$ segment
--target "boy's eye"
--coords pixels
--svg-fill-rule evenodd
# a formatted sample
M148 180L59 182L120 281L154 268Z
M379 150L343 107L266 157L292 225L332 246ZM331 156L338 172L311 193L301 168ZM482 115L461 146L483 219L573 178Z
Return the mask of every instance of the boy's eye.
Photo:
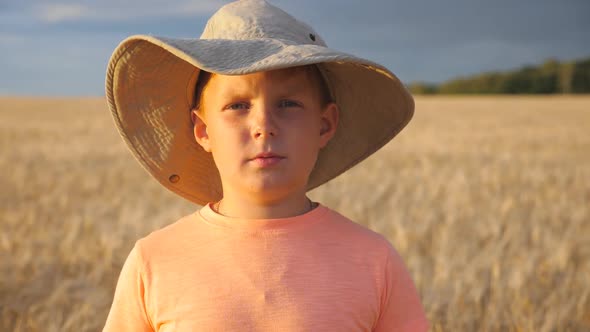
M242 102L241 103L237 103L229 104L230 105L226 106L226 109L233 110L241 110L248 109L249 105L248 103Z
M294 101L290 100L281 100L279 103L279 107L286 108L293 107L297 107L301 106L300 104Z

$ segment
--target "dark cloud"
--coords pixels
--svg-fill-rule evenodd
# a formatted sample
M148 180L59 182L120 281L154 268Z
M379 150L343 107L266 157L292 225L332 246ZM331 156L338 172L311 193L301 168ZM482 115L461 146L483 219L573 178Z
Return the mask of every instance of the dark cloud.
M431 1L422 0L404 1L374 1L362 3L350 0L338 1L328 0L310 3L293 9L319 31L331 46L350 51L381 62L394 69L404 79L409 81L416 80L437 81L486 70L510 69L524 64L537 63L551 57L567 59L590 55L590 18L590 1L580 0L551 1L547 0L499 0L486 2L463 0Z
M390 1L326 0L270 1L313 26L332 47L382 63L393 70L404 81L438 81L488 70L512 69L521 65L538 63L548 58L571 59L590 55L590 0L496 0L487 2L467 0L412 0ZM113 48L126 36L139 33L178 37L196 37L200 34L209 15L176 15L169 11L160 15L136 15L131 19L110 19L97 16L90 19L71 20L48 23L35 16L35 9L49 2L23 0L19 1L0 1L0 46L5 51L0 61L0 93L16 93L97 94L102 93L104 66ZM172 4L154 0L145 1L129 0L121 10L130 10L135 6L141 6L145 13L152 13L159 7ZM118 4L115 0L95 1L83 0L59 2L112 10ZM2 79L8 77L19 77L19 85ZM35 51L38 44L43 46L43 57ZM1 44L3 40L11 44L8 48Z

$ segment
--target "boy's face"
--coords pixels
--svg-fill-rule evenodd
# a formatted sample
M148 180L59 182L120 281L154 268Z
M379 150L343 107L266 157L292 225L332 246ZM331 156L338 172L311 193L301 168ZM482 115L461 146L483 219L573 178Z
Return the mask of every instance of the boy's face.
M300 69L285 69L238 76L213 75L201 94L200 111L193 110L192 115L195 136L198 142L206 151L211 152L221 177L224 195L236 195L257 201L271 203L305 194L308 178L315 164L319 150L325 146L335 133L338 120L338 107L333 103L322 106L320 95L319 83L311 77L310 72Z

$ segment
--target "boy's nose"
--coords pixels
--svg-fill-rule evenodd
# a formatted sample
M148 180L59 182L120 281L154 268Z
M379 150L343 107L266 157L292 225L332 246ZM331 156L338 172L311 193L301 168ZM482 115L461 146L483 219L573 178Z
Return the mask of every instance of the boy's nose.
M266 129L262 127L258 127L255 131L254 135L254 138L259 138L267 136L275 136L275 134L273 130L264 130Z
M261 138L270 136L274 137L278 134L278 129L273 118L273 110L271 106L266 105L260 108L252 111L251 112L253 119L252 134L254 138Z

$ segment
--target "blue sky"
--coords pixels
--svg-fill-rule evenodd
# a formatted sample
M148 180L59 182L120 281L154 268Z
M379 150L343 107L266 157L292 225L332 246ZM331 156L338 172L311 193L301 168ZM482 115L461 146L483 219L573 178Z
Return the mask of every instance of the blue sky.
M462 0L380 0L372 1L350 0L269 0L274 4L311 25L331 47L376 61L388 67L404 82L421 81L438 82L455 77L484 71L513 69L526 64L538 64L550 57L567 60L590 56L590 0L493 0L484 1ZM230 1L215 0L181 1L148 0L54 1L28 0L12 1L0 0L0 95L89 96L104 95L104 78L106 65L112 51L122 39L133 34L147 34L175 37L198 37L208 19L220 6Z

